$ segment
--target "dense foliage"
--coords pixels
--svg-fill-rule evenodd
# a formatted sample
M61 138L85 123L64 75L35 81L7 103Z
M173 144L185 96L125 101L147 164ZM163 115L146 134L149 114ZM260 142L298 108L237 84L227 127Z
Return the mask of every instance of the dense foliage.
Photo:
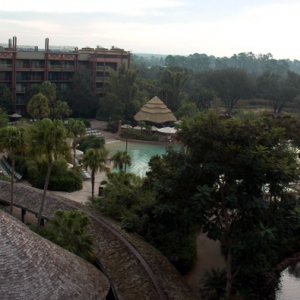
M93 245L93 241L91 236L87 234L88 227L91 223L91 219L86 215L80 211L66 211L58 210L54 212L54 217L47 223L46 227L41 229L41 235L58 245L67 250L87 260L92 262L94 259Z
M158 141L158 135L156 134L150 134L145 130L125 129L127 130L122 130L120 135L121 137L127 139L125 138L131 139L149 141Z
M212 112L199 114L194 120L183 120L178 138L186 146L186 151L179 153L171 150L161 158L157 156L151 159L150 168L144 183L144 188L155 192L155 201L138 209L135 214L126 220L126 228L138 232L167 255L174 251L181 252L182 242L201 227L208 237L221 241L227 258L226 279L226 295L237 292L251 295L261 291L272 268L283 256L283 252L280 248L284 239L294 239L300 227L299 209L297 196L288 188L290 183L298 181L300 172L297 156L290 143L299 145L299 123L290 117L274 118L266 115L255 121L222 118Z

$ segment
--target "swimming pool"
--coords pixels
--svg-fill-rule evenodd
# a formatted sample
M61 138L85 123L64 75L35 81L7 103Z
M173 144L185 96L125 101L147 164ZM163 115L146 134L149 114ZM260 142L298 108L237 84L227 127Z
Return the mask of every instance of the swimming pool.
M132 165L127 167L127 171L134 173L142 177L144 177L146 173L149 169L148 163L151 157L155 155L162 155L166 153L167 146L163 145L142 144L136 143L128 142L127 146L127 150L130 156L132 161ZM126 142L118 141L120 142L115 142L106 144L105 147L109 150L111 158L117 151L124 151L126 148ZM179 150L179 146L175 146L174 148ZM115 167L113 170L116 171Z

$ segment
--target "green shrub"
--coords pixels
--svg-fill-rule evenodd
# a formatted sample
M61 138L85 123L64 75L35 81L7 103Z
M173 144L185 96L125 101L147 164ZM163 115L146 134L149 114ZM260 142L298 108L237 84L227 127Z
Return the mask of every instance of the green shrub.
M64 174L58 175L51 175L49 181L48 190L57 191L62 191L71 192L79 190L81 190L83 186L82 182L83 182L82 176L78 173L76 173L72 171L68 171ZM45 178L46 178L46 174L39 173L31 182L33 186L37 188L42 189L44 188Z
M3 174L0 175L0 180L6 181L10 182L11 181L11 177Z
M97 149L99 149L105 145L105 140L94 135L88 135L90 136L85 136L80 138L78 141L79 145L78 148L79 150L84 152L88 149L92 148Z
M83 118L79 118L76 120L82 121L85 125L85 127L90 128L91 126L91 122L88 120Z
M158 141L158 135L151 132L144 131L144 130L126 129L127 130L122 130L120 136L123 138L133 139L137 140L152 141Z

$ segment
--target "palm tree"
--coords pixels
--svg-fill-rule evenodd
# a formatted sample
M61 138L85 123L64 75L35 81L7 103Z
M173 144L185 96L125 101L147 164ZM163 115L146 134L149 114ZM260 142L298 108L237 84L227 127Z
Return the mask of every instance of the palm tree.
M109 153L107 149L104 147L98 150L91 148L86 151L84 156L81 162L86 169L89 168L91 172L92 193L92 202L94 199L94 192L95 178L95 174L98 172L108 171L108 168L105 166L108 154Z
M52 113L54 118L59 118L61 121L63 116L67 116L67 117L72 114L72 110L69 107L68 103L60 100L58 100L55 104L54 108Z
M130 155L129 155L127 150L123 151L118 150L112 157L111 160L119 169L119 170L123 170L123 166L125 165L125 170L126 172L126 167L127 165L131 166L132 161Z
M92 237L87 234L87 228L91 223L90 217L81 212L77 210L73 211L66 211L58 210L54 212L54 217L48 222L46 227L41 231L41 235L67 250L89 261L92 261L94 257L93 246L93 241Z
M73 167L74 171L76 167L76 149L78 141L78 138L85 135L86 133L85 125L83 121L72 119L74 118L70 118L68 121L68 125L67 128L73 139L72 145L73 153Z
M35 123L32 129L31 134L31 153L36 156L37 155L43 156L47 159L48 165L44 187L44 190L38 216L37 229L37 233L39 233L40 226L46 194L49 182L53 161L59 156L63 156L66 158L70 158L70 149L68 143L66 142L67 132L63 125L62 121L58 120L51 121L50 119L46 118L41 121Z
M0 131L0 149L2 150L6 149L9 154L9 156L11 160L12 165L11 174L11 193L10 210L10 214L12 214L14 198L13 200L14 179L15 167L15 153L24 150L26 142L24 135L25 130L22 128L11 126L5 126L7 127L3 127Z

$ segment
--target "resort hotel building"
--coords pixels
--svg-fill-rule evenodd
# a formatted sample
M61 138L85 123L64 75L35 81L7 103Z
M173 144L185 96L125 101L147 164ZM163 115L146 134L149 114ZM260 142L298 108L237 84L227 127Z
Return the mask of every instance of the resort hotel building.
M63 91L71 86L71 81L76 71L82 67L86 67L91 71L93 82L93 91L100 96L104 94L109 75L108 70L111 68L117 71L119 65L123 63L130 69L131 56L130 52L113 46L109 49L98 46L95 48L88 47L80 49L76 47L64 46L50 46L48 37L45 40L45 49L40 49L36 46L27 46L17 45L17 38L13 36L13 39L9 39L8 44L0 43L0 83L4 83L11 90L16 113L23 114L26 110L25 93L28 89L45 81L49 81L56 84L58 90Z

